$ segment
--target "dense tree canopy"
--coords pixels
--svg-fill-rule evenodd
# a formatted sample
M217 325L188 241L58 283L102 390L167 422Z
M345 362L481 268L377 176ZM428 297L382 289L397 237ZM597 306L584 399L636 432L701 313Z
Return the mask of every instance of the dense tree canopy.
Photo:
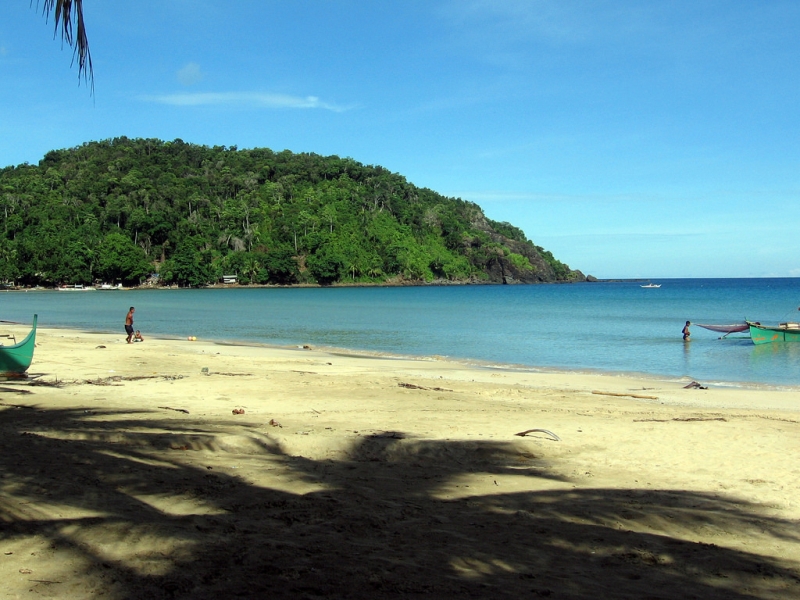
M0 170L0 279L31 285L101 281L137 284L156 271L162 283L195 286L217 281L223 275L237 275L240 282L266 284L409 281L545 281L583 279L548 252L532 244L518 227L487 220L479 206L412 185L403 177L378 166L367 166L348 158L263 149L239 150L235 147L206 147L175 141L118 138L47 153L37 166L25 164Z

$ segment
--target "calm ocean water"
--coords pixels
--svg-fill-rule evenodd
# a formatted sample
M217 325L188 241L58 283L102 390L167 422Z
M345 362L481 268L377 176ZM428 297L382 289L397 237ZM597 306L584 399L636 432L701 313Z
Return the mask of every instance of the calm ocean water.
M0 319L27 322L38 312L41 325L123 332L124 315L131 304L136 307L136 326L146 334L285 345L307 344L421 356L439 355L485 363L687 377L706 383L755 383L800 386L800 344L771 344L755 347L748 337L719 340L719 334L693 327L692 342L684 345L680 332L686 320L704 323L735 323L747 318L767 323L800 319L800 279L664 279L660 289L642 289L637 282L518 286L466 286L382 288L284 288L70 292L42 291L0 293Z

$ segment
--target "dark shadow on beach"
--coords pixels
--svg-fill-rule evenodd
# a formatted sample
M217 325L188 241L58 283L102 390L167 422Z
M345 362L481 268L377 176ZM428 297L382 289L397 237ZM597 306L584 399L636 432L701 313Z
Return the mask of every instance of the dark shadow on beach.
M665 534L665 525L678 523L687 531L757 530L774 537L775 543L799 541L798 524L767 517L758 506L719 496L676 490L583 489L504 493L446 499L440 489L465 475L479 473L491 478L509 472L554 484L565 480L533 454L521 453L514 444L412 440L400 431L358 438L341 459L317 460L288 455L274 439L239 422L221 423L212 430L187 416L176 418L83 411L9 407L7 402L0 417L1 537L3 545L34 536L49 543L39 560L65 553L79 557L80 571L57 581L41 582L34 572L30 577L31 590L45 595L168 598L268 597L273 598L477 597L622 598L678 598L727 599L800 597L800 574L796 565L763 556ZM205 466L195 459L203 453L228 453L226 435L240 439L248 438L247 457L249 469L271 469L318 490L302 495L252 485L246 477ZM204 514L157 510L147 498L201 502Z

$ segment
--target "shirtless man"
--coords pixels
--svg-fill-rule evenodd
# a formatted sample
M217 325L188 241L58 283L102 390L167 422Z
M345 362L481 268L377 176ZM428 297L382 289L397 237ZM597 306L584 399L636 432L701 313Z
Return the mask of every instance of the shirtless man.
M690 333L689 326L691 325L690 321L686 321L686 323L684 327L682 332L683 334L683 340L686 341L690 341Z
M127 343L132 343L132 339L134 334L133 323L135 308L131 306L126 316L125 325L125 330L127 334Z

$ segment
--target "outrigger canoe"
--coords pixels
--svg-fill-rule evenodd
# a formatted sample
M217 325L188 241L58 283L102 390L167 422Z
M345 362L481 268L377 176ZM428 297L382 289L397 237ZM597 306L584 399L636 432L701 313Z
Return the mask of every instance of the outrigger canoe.
M715 332L724 333L723 338L732 333L749 331L748 323L744 323L740 323L728 325L706 324L694 323L692 324Z
M0 376L5 377L23 377L32 362L34 350L38 315L34 314L32 329L24 339L20 342L10 346L6 346L0 345Z
M755 345L777 342L800 342L800 324L796 323L782 323L777 326L764 326L759 323L747 321L749 328L751 338Z

